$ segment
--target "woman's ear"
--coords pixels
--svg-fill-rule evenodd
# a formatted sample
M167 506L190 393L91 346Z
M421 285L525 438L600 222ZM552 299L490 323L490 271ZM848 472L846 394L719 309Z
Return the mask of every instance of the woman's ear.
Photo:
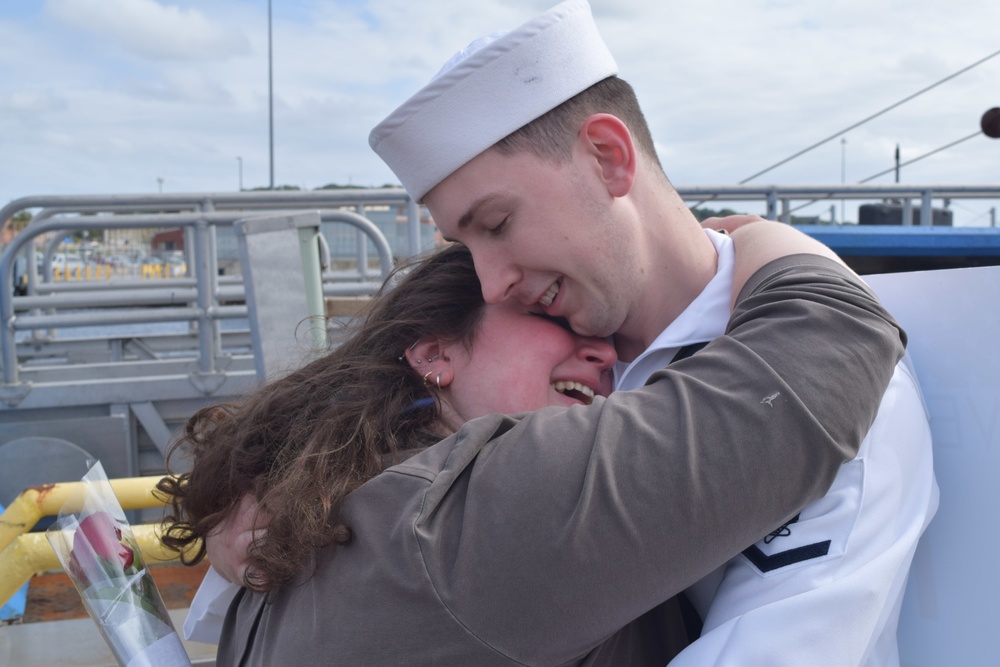
M411 367L416 372L422 376L433 369L433 364L441 357L441 346L439 341L435 339L422 339L413 345L405 351L405 355Z
M585 152L597 160L601 177L612 197L622 197L630 192L635 180L637 164L636 148L626 124L614 115L603 113L598 113L590 116L582 123L578 138Z
M454 368L449 353L453 346L461 343L444 343L435 339L425 339L418 342L406 350L405 354L412 369L420 376L429 387L435 387L442 389L450 385L454 378Z

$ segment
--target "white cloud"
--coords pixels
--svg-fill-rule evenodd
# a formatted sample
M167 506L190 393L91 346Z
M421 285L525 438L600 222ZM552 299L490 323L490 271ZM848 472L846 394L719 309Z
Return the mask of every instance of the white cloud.
M48 0L45 7L52 16L76 28L93 34L103 39L111 39L132 55L151 60L196 60L223 59L248 53L247 39L238 31L227 25L211 21L198 9L184 10L175 5L162 4L154 0Z
M50 91L40 91L22 90L0 95L0 111L11 114L27 117L50 112L67 110L67 103L65 99Z
M158 103L173 105L194 105L218 109L228 107L235 102L233 94L221 81L198 68L179 68L162 73L162 78L156 81L134 81L125 87L125 91L137 99L148 102L154 100Z
M268 184L267 14L265 0L49 0L46 13L15 12L0 1L0 62L18 62L0 78L0 138L20 159L0 163L0 202L29 194L154 191L161 176L168 191L233 190L237 182L237 156L242 157L247 187ZM988 0L722 0L591 0L597 22L625 77L636 86L668 173L677 185L732 184L999 49L994 27L1000 20L1000 3ZM453 52L484 33L518 26L557 0L302 0L273 3L275 182L314 187L332 182L379 185L396 179L367 146L368 130L425 82ZM849 183L891 166L894 147L899 142L905 161L975 131L982 112L999 104L1000 56L847 134L846 170ZM979 137L903 169L903 181L929 183L994 183L1000 141ZM839 138L759 178L755 183L839 183L842 153Z

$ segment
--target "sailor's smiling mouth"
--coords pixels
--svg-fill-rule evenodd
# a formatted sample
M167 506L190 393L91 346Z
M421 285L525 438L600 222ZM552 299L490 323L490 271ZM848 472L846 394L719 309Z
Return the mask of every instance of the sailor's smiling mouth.
M561 279L551 284L543 295L539 298L539 302L543 307L547 307L551 306L561 287Z

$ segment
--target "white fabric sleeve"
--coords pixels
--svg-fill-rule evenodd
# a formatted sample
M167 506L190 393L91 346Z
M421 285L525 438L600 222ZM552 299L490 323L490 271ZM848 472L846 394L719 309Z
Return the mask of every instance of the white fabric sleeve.
M773 667L807 665L889 667L900 665L896 635L907 574L919 539L937 510L939 493L934 474L931 432L920 389L908 366L900 362L882 401L879 413L855 460L843 465L827 495L802 509L798 519L754 545L756 559L746 552L729 562L705 617L704 633L670 663L671 667L766 665ZM825 545L822 553L807 554L810 548Z
M218 573L210 566L195 595L183 627L184 638L188 640L211 644L219 644L224 620L230 604L236 593L241 589L239 585L229 582Z

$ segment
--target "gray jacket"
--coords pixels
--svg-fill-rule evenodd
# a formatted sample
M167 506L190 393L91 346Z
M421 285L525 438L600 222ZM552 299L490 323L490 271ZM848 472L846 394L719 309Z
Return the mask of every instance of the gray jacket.
M726 333L697 354L655 374L643 389L616 393L587 407L547 408L530 414L478 418L453 436L378 476L347 497L341 518L355 529L351 545L319 551L312 570L268 596L243 591L228 611L218 665L663 665L685 641L678 637L676 608L666 601L795 514L805 504L825 494L840 465L855 456L904 347L905 336L867 288L837 264L814 256L792 256L767 265L745 286Z

